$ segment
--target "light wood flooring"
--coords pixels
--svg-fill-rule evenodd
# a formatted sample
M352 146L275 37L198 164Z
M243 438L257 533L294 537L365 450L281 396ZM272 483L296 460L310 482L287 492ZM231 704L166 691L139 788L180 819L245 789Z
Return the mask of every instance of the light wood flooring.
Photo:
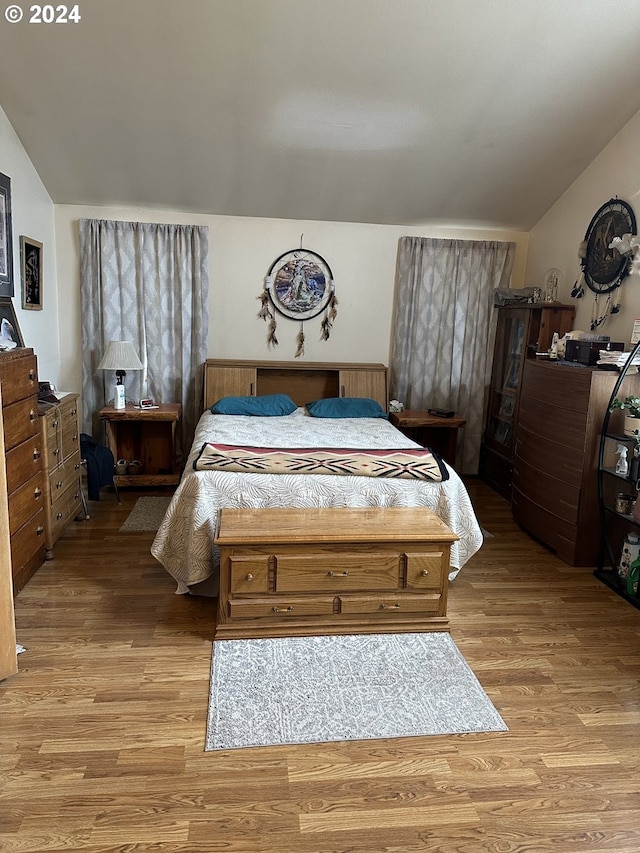
M173 581L148 553L153 533L117 533L139 494L125 491L121 507L107 491L91 508L92 520L72 524L55 548L55 557L38 572L16 599L17 639L28 650L19 656L20 673L0 684L2 790L0 808L0 850L10 852L44 851L227 853L482 853L637 853L640 848L640 613L593 578L589 569L571 569L526 536L512 522L507 503L475 480L469 487L481 522L493 535L450 587L451 634L509 727L510 732L272 748L209 753L203 752L215 599L175 596Z

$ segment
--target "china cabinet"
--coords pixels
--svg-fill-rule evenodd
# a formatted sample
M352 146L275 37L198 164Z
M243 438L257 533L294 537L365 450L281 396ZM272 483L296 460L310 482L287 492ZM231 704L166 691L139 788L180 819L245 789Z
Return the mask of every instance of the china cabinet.
M548 352L555 331L561 337L572 328L575 310L573 306L554 303L535 303L520 305L498 307L497 321L492 373L485 426L480 459L480 476L494 489L509 500L511 496L514 445L524 364L528 357L535 357L536 352Z

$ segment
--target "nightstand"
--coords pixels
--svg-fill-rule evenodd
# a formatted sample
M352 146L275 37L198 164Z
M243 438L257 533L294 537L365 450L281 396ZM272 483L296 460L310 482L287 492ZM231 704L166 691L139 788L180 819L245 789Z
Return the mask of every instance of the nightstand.
M405 435L423 446L429 448L442 456L444 460L452 466L455 466L458 430L466 424L466 419L455 416L449 418L434 416L423 410L407 410L396 413L390 413L389 418L390 422Z
M154 486L177 485L180 478L180 472L176 469L175 454L175 434L177 423L181 414L181 405L174 403L164 403L148 409L142 409L129 404L123 409L118 409L108 406L99 411L100 418L105 421L107 445L113 454L115 462L122 459L130 463L135 460L141 463L140 473L115 474L114 479L115 486Z

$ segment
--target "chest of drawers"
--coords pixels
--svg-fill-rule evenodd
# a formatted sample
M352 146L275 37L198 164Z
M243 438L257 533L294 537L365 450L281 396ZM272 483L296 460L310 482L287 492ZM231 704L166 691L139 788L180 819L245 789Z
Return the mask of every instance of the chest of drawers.
M38 423L37 392L38 388L37 359L31 348L18 348L0 354L0 379L2 390L2 408L8 500L13 589L15 595L20 591L44 560L44 488L42 470L42 446Z
M45 528L45 559L51 559L53 555L53 547L65 527L82 512L80 438L78 394L67 394L62 396L58 404L44 403L39 404L39 420L43 451Z
M386 508L221 509L214 543L220 548L221 565L219 607L215 638L448 630L446 607L451 543L458 538L427 508L392 507Z

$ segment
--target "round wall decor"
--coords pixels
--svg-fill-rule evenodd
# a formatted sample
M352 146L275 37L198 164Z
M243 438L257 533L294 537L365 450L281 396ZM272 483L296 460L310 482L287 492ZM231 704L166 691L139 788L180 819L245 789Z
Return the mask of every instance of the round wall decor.
M620 285L629 272L630 263L629 258L610 246L613 239L629 233L636 234L636 221L634 213L629 204L617 198L613 198L599 208L594 215L587 229L584 242L585 247L582 263L584 278L589 289L597 294L610 292Z

